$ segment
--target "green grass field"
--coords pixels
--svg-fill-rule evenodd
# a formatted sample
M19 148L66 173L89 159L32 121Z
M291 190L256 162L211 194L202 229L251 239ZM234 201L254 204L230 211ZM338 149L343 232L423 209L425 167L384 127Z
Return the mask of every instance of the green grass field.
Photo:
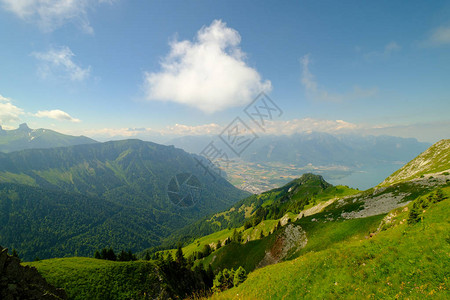
M70 299L130 299L143 298L145 294L149 292L149 288L156 278L154 263L145 261L125 262L115 262L90 258L78 257L66 258L51 259L27 263L24 264L36 267L41 274L52 284L57 287L65 289Z
M397 224L368 239L338 242L321 251L311 251L293 260L259 269L249 275L248 279L238 287L212 297L218 299L335 299L339 298L354 299L370 298L381 299L403 298L416 299L428 297L447 300L450 296L449 292L450 266L449 258L450 248L450 228L449 223L450 199L431 206L424 214L424 221L411 226L406 224L408 213L398 209ZM450 190L447 186L444 190L449 196Z

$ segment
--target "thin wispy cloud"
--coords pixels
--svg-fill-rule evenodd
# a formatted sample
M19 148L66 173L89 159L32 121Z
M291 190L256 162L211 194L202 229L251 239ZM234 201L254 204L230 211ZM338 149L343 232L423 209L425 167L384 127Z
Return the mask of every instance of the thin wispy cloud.
M48 118L57 120L62 121L68 121L76 123L81 122L80 120L71 116L67 113L61 110L55 109L57 110L47 110L39 111L33 116L40 118Z
M396 42L392 41L390 42L384 46L383 50L376 51L372 51L365 54L364 53L364 58L369 61L377 60L382 59L388 59L392 55L397 52L401 50L401 46Z
M45 79L51 77L66 79L73 81L82 81L86 79L90 76L91 67L83 68L76 64L73 60L75 55L68 46L57 48L53 48L46 52L33 52L32 56L39 60L38 71L39 76Z
M16 106L12 103L11 99L0 95L0 125L8 124L8 123L12 122L16 122L20 120L20 116L24 114L24 111L20 108Z
M332 134L351 134L374 135L388 135L406 137L416 137L423 141L433 141L446 134L450 125L450 122L435 122L421 123L399 124L375 124L355 123L343 120L333 120L313 118L308 117L299 119L269 121L267 124L266 132L260 134L277 136L309 133L316 132L322 132ZM160 129L148 128L110 128L94 129L72 132L69 134L82 134L100 140L132 138L155 141L155 140L166 141L170 138L189 136L210 136L219 135L225 126L214 123L194 125L177 124Z
M229 27L220 20L214 20L211 25L199 29L195 41L174 41L170 43L171 52L161 61L161 72L145 72L144 77L144 86L147 100L170 101L194 107L208 113L219 111L232 107L245 105L251 101L255 95L262 91L271 91L271 81L263 81L260 74L246 63L245 54L240 48L241 37L237 31Z
M223 127L215 123L208 123L210 124L194 125L176 124L162 129L142 128L105 128L88 130L83 132L83 134L94 136L111 137L111 138L118 137L124 138L137 137L142 138L156 136L180 136L203 135L215 135L220 133Z
M358 129L359 125L341 120L329 120L309 118L305 118L301 119L296 119L284 121L272 121L268 122L267 130L266 134L277 135L289 135L297 133L315 132L338 133L353 131Z
M302 67L302 71L301 82L308 96L315 100L329 102L341 102L366 98L371 97L377 94L377 88L365 89L361 88L355 85L352 90L346 93L336 93L328 92L324 87L319 84L314 75L310 72L309 66L311 62L310 56L309 54L302 57L300 61Z
M434 47L439 46L450 45L450 26L442 26L432 30L428 37L422 44L423 46L427 46Z
M0 2L5 10L10 11L18 17L28 22L37 24L42 31L46 32L50 32L70 22L77 24L83 31L91 35L94 31L90 24L88 17L88 10L101 3L110 3L114 1L102 0L0 0Z

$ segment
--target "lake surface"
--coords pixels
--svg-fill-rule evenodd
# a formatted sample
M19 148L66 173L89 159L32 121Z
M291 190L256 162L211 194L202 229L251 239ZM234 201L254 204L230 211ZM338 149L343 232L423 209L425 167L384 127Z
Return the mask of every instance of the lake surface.
M369 167L360 169L353 172L349 175L339 178L328 177L327 174L324 174L324 178L329 182L334 185L346 185L353 188L357 188L361 190L365 190L375 186L382 182L390 175L396 171L404 165L398 164L379 164L381 165L373 166Z

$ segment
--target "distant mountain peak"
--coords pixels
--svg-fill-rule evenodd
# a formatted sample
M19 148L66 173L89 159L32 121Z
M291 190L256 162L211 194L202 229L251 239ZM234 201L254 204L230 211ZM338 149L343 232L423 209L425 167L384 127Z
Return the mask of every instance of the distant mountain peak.
M11 130L3 130L0 126L0 152L11 152L29 149L61 147L84 144L98 143L94 140L83 136L76 137L76 136L65 135L49 129L32 129L25 123L21 123L17 129Z
M21 125L20 123L18 130L23 131L32 131L27 124L28 123L22 123Z

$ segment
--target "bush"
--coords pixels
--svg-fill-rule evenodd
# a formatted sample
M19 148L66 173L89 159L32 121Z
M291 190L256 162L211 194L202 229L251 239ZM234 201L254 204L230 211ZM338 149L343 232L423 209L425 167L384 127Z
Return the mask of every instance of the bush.
M233 283L235 287L236 287L245 281L247 277L247 274L245 270L241 265L235 272L234 276L234 280Z
M212 288L214 292L220 292L233 287L234 277L235 273L234 269L229 270L225 268L223 271L219 271L215 277L213 283L213 288Z
M434 202L440 202L444 200L446 198L442 190L441 189L437 189L434 195Z

